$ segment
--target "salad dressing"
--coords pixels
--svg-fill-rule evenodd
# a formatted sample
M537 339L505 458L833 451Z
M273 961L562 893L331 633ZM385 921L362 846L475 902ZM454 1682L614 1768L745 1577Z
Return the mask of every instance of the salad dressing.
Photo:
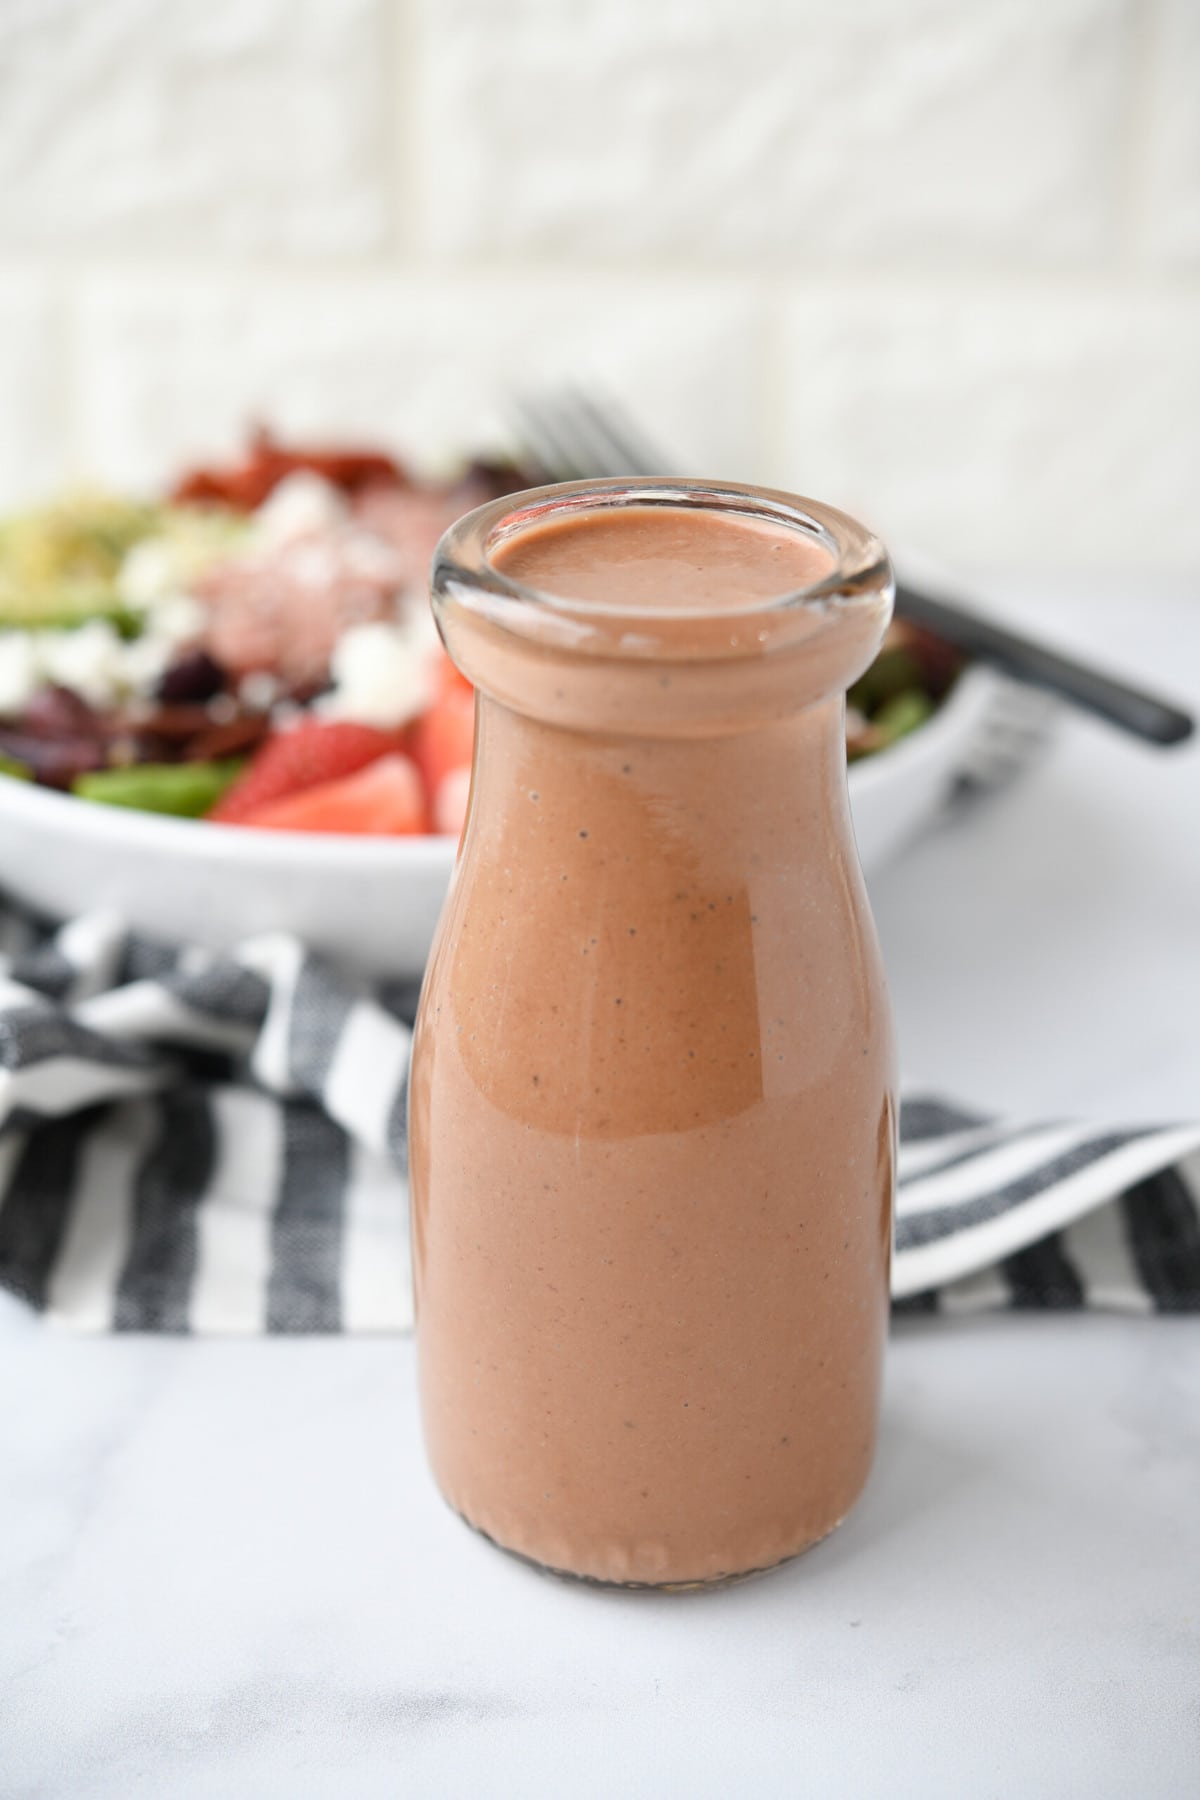
M480 695L474 785L460 860L422 996L411 1077L410 1158L421 1393L429 1459L449 1504L496 1542L552 1569L608 1583L674 1586L717 1581L780 1562L828 1533L853 1505L871 1465L888 1299L895 1105L888 1004L846 808L842 690L868 665L887 621L887 570L876 558L850 598L783 599L835 579L848 542L872 543L837 514L809 533L745 510L629 503L562 512L547 489L542 521L514 530L501 504L457 526L436 568L437 607L449 650Z

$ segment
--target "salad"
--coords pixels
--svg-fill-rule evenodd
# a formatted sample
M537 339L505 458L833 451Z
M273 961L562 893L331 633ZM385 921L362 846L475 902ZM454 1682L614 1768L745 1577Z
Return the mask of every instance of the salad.
M262 432L237 463L191 470L161 501L139 501L104 495L63 500L0 522L0 775L67 791L81 800L261 829L392 835L459 831L465 814L473 740L474 694L441 649L426 596L429 561L443 529L476 504L533 484L532 476L513 465L474 461L443 482L421 481L379 450L287 447ZM893 623L879 657L849 695L846 748L852 761L881 750L925 722L954 681L960 659L937 640L901 621Z

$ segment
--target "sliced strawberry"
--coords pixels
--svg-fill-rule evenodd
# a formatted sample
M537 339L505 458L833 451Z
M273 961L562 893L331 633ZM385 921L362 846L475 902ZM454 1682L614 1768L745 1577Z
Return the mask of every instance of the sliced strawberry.
M445 683L438 698L415 727L412 752L419 766L430 797L436 797L447 775L471 765L474 740L474 691L457 681Z
M309 717L293 728L274 733L261 748L245 772L208 816L223 823L246 823L252 813L267 804L355 773L382 757L408 749L408 735L347 721L328 721Z
M429 828L426 804L419 772L409 757L395 753L384 756L351 775L264 804L241 822L260 829L372 835L407 835L424 833Z
M434 796L433 805L433 827L436 832L448 835L459 835L465 822L472 773L468 767L451 770L443 779Z
M438 686L440 692L455 691L462 691L473 693L473 687L469 680L458 668L449 656L443 651L440 658L438 669Z

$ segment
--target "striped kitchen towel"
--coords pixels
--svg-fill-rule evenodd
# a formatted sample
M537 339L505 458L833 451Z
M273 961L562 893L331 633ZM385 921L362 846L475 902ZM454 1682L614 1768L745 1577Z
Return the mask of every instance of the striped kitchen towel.
M405 1177L405 1091L416 990L411 984L363 992L287 937L259 937L226 958L161 944L96 914L57 928L0 904L0 1284L70 1329L217 1333L394 1331L412 1324ZM1200 1125L1131 1128L999 1122L916 1096L903 1105L893 1293L900 1309L956 1313L992 1308L1113 1308L1143 1312L1200 1311Z

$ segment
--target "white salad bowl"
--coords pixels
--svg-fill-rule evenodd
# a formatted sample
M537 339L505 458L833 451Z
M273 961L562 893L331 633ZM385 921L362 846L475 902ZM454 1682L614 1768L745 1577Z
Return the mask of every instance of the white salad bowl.
M453 839L360 837L258 830L177 819L83 801L12 779L0 778L0 883L11 896L57 918L95 910L111 911L142 932L221 950L263 932L285 931L368 976L415 976L422 969L454 862ZM937 811L986 729L986 716L998 684L985 670L969 668L936 714L913 734L849 769L849 787L859 853L868 874L877 869Z

